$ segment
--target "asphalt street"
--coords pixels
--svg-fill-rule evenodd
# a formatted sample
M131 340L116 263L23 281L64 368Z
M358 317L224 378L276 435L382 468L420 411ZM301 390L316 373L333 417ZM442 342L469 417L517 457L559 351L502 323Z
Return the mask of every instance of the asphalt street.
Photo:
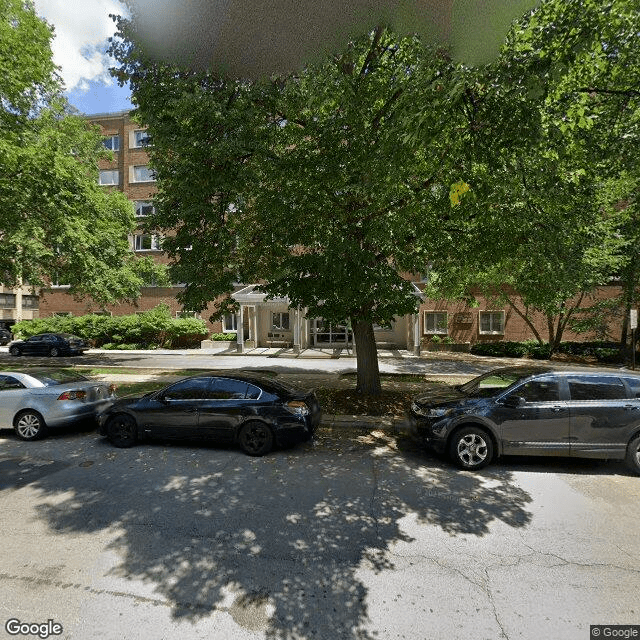
M402 640L589 639L591 624L640 624L640 555L637 531L640 477L631 475L623 464L591 460L507 458L478 473L461 472L400 434L347 422L335 427L329 420L311 443L255 459L237 450L198 443L145 443L130 449L116 449L90 429L69 428L38 442L20 442L10 429L0 430L0 638L45 637L79 640L196 640ZM322 354L315 358L216 355L201 353L112 353L95 351L80 358L58 358L55 363L156 369L211 368L267 368L287 375L355 370L355 359ZM391 353L380 360L382 372L471 375L497 366L494 359L416 357ZM15 635L16 625L35 630L49 624L40 635ZM16 359L0 352L0 362L35 363L38 359ZM63 629L54 636L53 624Z
M639 624L640 556L637 531L640 478L628 474L623 464L584 460L509 459L478 473L461 472L403 439L375 430L324 427L316 442L255 459L234 449L196 444L146 444L122 451L91 432L70 429L38 442L22 443L8 430L0 431L0 525L2 533L0 572L0 637L10 638L5 621L61 624L61 637L76 640L248 639L359 640L545 638L587 640L590 624Z

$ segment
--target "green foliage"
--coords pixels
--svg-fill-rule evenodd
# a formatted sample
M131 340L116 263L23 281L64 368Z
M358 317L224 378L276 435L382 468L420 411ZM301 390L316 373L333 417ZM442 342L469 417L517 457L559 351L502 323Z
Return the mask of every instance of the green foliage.
M43 286L53 278L70 286L70 293L77 297L90 297L103 304L138 297L140 288L152 272L163 283L163 269L154 266L149 259L137 260L130 250L126 235L136 227L132 206L122 193L108 190L98 185L98 161L110 155L102 146L98 127L90 128L82 117L70 115L52 60L50 45L52 34L50 27L36 15L32 3L15 0L1 0L0 5L0 212L0 279L5 286L27 281L33 286Z
M485 356L523 358L548 359L551 354L550 344L540 344L536 341L513 342L508 341L477 343L471 347L471 354ZM583 358L595 358L598 362L609 363L615 363L623 361L623 354L619 344L605 341L596 341L594 342L562 342L556 347L555 352Z
M89 341L97 347L108 349L182 348L198 347L201 340L205 339L207 334L205 322L194 318L176 319L171 317L169 309L166 305L159 305L153 309L139 314L114 317L94 314L75 317L66 316L62 317L56 316L40 319L20 321L13 326L14 335L23 339L43 332L65 332L77 335Z
M236 341L237 335L236 333L211 333L208 339L212 341Z

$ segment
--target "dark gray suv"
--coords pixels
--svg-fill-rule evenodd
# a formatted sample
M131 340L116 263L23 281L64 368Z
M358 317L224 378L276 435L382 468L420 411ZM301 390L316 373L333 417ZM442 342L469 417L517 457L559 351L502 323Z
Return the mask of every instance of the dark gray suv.
M468 383L439 393L418 397L412 402L409 418L412 432L426 445L449 456L459 467L469 470L480 469L500 455L542 455L613 459L625 459L632 470L640 475L640 375L625 371L601 370L557 370L550 367L505 367L482 375Z

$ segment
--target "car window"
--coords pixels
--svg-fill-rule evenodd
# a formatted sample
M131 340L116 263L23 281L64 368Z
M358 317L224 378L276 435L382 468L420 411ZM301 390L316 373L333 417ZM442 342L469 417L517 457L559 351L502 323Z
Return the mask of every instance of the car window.
M617 377L609 376L573 376L568 379L570 394L572 400L583 400L581 401L594 400L623 399L627 397L626 389L621 379Z
M559 386L557 381L552 379L530 380L513 391L513 395L519 396L524 398L526 402L553 402L559 400Z
M17 389L21 389L26 387L21 382L12 376L0 375L0 391L6 390Z
M624 379L629 386L631 390L631 395L636 398L640 398L640 377L625 377Z
M244 399L247 397L248 383L243 381L223 378L214 378L212 380L209 395L211 399L221 400Z
M162 394L165 399L172 400L185 400L202 399L206 397L209 384L209 378L195 378L184 380L177 383L166 389Z
M459 390L469 397L491 397L501 390L506 389L528 374L511 370L497 370L487 374L483 374L466 384L461 386Z
M44 336L38 335L34 336L33 336L27 339L27 342L33 342L31 343L41 342L44 340Z
M29 371L28 375L44 384L46 386L51 386L89 380L88 378L78 373L61 370L49 370L45 372L39 371Z

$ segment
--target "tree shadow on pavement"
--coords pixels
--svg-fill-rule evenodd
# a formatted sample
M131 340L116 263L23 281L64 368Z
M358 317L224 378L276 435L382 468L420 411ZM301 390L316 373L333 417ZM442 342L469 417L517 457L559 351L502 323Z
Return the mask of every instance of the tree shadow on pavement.
M513 484L511 474L503 469L476 474L462 473L410 449L399 451L393 438L380 432L321 432L318 441L260 458L250 458L233 449L186 445L144 444L128 450L116 450L99 438L81 452L82 440L75 441L68 460L76 463L88 455L93 460L35 479L33 484L42 494L37 510L52 531L67 534L114 533L108 550L117 558L107 577L151 583L156 596L169 606L175 619L196 622L216 612L227 612L241 627L277 640L321 638L374 640L368 628L367 587L357 575L363 567L376 573L394 570L394 545L414 540L400 522L408 516L450 535L486 536L493 523L500 522L515 528L525 527L531 519L529 494ZM51 457L54 450L45 442L30 443L29 454L34 457Z

